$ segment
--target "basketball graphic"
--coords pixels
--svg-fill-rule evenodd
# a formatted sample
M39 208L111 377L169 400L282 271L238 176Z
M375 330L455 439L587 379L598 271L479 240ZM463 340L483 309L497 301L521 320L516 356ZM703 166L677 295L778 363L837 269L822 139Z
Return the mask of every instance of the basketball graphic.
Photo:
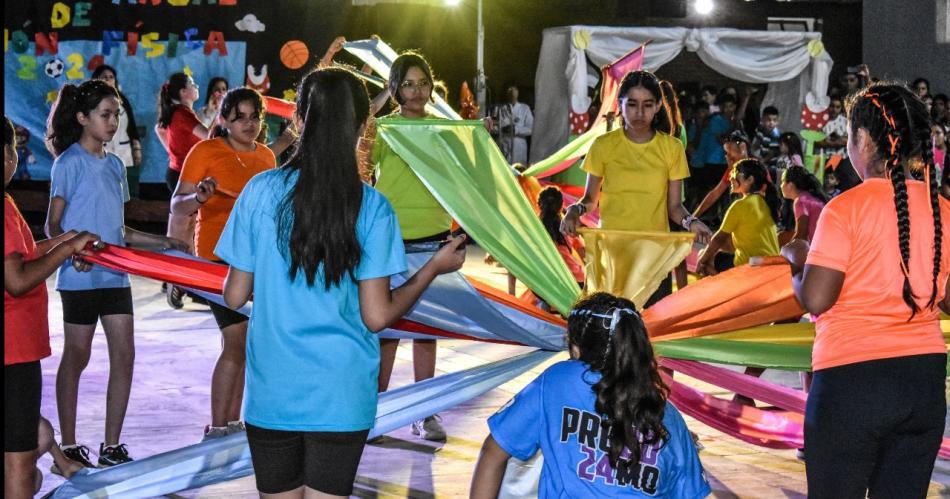
M298 40L292 40L285 43L280 50L280 60L284 65L290 69L298 69L304 65L309 58L309 50L305 44Z

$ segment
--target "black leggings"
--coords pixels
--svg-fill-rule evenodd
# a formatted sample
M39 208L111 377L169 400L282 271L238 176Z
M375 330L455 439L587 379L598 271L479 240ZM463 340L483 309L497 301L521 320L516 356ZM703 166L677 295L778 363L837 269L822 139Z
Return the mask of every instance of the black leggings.
M930 354L862 362L816 371L808 397L805 421L805 451L808 497L812 499L831 498L840 499L872 497L922 498L926 496L936 457L943 435L946 411L945 384L947 354Z

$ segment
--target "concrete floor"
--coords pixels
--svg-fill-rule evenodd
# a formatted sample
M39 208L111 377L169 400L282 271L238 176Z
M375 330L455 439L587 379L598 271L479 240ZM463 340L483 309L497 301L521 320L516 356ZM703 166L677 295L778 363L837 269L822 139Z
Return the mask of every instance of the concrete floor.
M209 416L210 376L220 345L218 329L207 307L187 303L182 311L168 308L156 282L133 277L137 352L134 384L123 436L132 456L141 458L198 441ZM366 447L355 484L354 497L367 498L411 497L416 498L466 497L479 449L488 432L485 419L549 364L545 364L524 375L458 407L441 414L450 439L439 445L414 437L406 427L390 433L381 444ZM713 488L713 498L745 498L806 497L804 464L796 459L794 451L770 450L743 443L687 418L690 428L698 434L706 449L699 453ZM102 438L108 361L104 334L95 335L93 356L82 380L77 435L94 452ZM522 347L449 340L439 342L438 371L456 371L523 352ZM44 390L43 413L58 428L54 392L55 375L63 345L62 314L58 294L53 289L53 280L49 280L51 338L54 355L43 361ZM200 489L181 492L171 497L204 498L257 497L254 476ZM465 270L506 289L505 271L482 264L482 254L476 247L470 253ZM950 497L950 462L938 460L928 497ZM392 386L411 383L411 347L406 341L399 348ZM60 477L48 473L51 458L44 456L39 463L45 475L43 495L61 482ZM795 386L799 383L796 374L767 372L765 377ZM726 393L695 381L688 383L714 393Z

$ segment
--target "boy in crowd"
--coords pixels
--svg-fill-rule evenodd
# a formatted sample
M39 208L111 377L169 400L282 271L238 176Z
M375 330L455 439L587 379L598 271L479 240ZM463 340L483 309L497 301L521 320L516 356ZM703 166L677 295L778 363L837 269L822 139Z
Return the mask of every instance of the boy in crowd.
M777 108L770 105L763 109L761 121L760 125L756 128L755 135L752 146L752 155L761 159L764 164L771 165L779 154L779 138L781 133L778 127L779 119L779 112Z

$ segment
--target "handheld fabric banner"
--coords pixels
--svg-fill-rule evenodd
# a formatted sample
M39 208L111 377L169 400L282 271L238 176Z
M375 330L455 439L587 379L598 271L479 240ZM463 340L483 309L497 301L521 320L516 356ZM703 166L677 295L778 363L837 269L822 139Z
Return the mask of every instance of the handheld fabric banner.
M390 46L377 37L371 39L348 42L344 43L344 50L361 59L383 78L388 80L392 63L399 56ZM437 116L454 120L462 120L461 116L446 103L437 93L433 92L432 96L435 102L427 105L426 109Z
M606 292L628 298L641 309L663 280L691 251L694 234L687 232L660 232L628 231L581 228L579 232L584 239L586 254L586 288L588 292Z
M519 279L557 310L566 315L580 292L571 274L517 182L510 167L480 121L416 120L382 118L377 121L378 133L377 140L384 140L410 167L442 205L475 240Z
M112 499L162 496L183 490L194 489L251 475L253 470L245 432L189 446L114 467L85 471L75 475L52 493L53 499L78 497L87 498L108 497ZM518 356L469 369L447 374L380 394L375 425L369 434L370 438L383 434L422 418L472 399L524 373L556 354L552 352L533 351Z

